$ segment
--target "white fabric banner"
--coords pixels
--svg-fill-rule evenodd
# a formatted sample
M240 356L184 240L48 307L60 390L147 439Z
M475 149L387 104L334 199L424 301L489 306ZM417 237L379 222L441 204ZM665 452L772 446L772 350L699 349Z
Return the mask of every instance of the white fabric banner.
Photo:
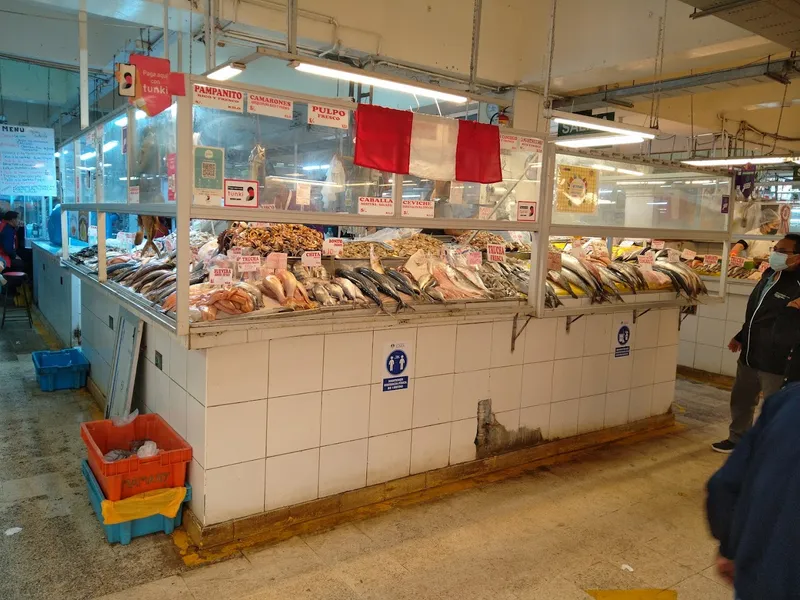
M420 177L440 181L447 181L455 179L456 150L458 134L458 121L454 119L443 119L439 117L414 113L411 136L409 170L410 174Z

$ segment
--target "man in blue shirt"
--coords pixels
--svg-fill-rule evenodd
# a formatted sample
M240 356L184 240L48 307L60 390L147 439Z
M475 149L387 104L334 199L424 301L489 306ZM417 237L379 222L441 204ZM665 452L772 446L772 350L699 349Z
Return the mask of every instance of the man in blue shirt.
M24 271L24 262L17 252L17 229L19 226L19 214L14 211L8 211L4 214L3 219L0 223L0 260L2 264L0 271Z

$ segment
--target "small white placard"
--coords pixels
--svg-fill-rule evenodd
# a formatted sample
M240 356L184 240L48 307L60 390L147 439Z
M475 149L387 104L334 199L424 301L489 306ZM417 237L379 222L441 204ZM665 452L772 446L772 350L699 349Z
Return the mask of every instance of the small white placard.
M713 265L714 265L718 264L720 260L720 256L710 254L706 254L704 258L704 264Z
M259 185L257 181L249 180L224 179L224 206L228 207L243 208L258 208L258 199Z
M293 101L281 98L259 94L249 93L247 108L249 113L251 113L290 120L293 120Z
M311 267L317 267L321 266L322 251L305 251L301 256L301 262L302 266Z
M656 250L660 250L665 248L665 242L662 240L652 240L651 247Z
M258 272L261 265L261 255L251 255L249 256L237 256L236 261L239 274L240 273Z
M296 190L296 204L299 206L310 205L311 191L311 185L306 183L298 183Z
M524 222L536 222L537 218L537 201L517 201L517 221Z
M394 212L394 204L392 198L374 197L358 197L358 210L359 214L367 215L386 216L393 216Z
M733 256L729 258L729 266L734 267L744 267L746 260L744 257Z
M244 94L240 91L211 86L195 83L193 87L194 94L193 101L195 105L226 110L240 113L244 113Z
M307 123L310 125L317 125L331 127L339 129L349 129L349 121L350 111L348 110L317 104L308 104Z
M323 241L323 249L322 251L324 256L332 256L337 257L342 254L343 248L344 243L342 238L329 238L324 240Z
M209 283L216 285L220 285L228 283L232 283L233 277L233 269L228 267L214 267L209 270Z
M486 248L488 260L491 262L505 262L505 246L501 244L488 244Z
M130 186L128 189L128 203L133 204L138 204L140 197L140 186Z
M500 150L515 150L519 149L519 136L500 133Z
M288 254L276 252L272 252L267 255L264 265L267 268L278 270L284 270L287 268L288 260Z
M434 201L420 200L402 199L402 216L406 217L429 218L434 218Z
M684 249L681 253L680 257L685 260L692 260L696 257L697 253L694 251L690 249Z

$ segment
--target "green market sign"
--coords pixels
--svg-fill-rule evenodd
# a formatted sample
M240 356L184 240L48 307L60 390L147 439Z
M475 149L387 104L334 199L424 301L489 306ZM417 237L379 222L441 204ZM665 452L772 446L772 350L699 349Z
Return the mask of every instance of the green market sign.
M595 134L599 132L595 130L568 124L558 123L557 126L557 137L561 137L578 135ZM615 121L615 112L610 112L594 115L590 111L579 111L574 113L574 114L612 121Z

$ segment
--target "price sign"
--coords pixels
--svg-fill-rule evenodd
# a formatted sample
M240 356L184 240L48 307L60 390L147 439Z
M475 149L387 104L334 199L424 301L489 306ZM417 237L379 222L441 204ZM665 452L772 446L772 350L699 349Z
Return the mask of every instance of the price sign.
M164 248L166 252L170 253L174 251L175 249L175 240L171 237L165 237L164 240Z
M88 228L88 236L89 240L93 240L96 244L98 233L97 226L93 226L91 224Z
M704 264L711 265L715 265L719 263L720 259L720 257L716 255L707 254L704 258Z
M668 251L668 255L667 259L669 263L679 263L680 261L680 254L677 250L669 249Z
M209 272L209 280L211 284L220 285L228 283L232 283L233 277L233 269L226 267L212 267Z
M652 240L651 247L656 250L660 250L665 248L665 242L662 240Z
M298 183L297 186L295 199L297 206L310 205L311 191L311 185L306 183Z
M547 262L547 266L548 270L561 271L562 265L561 252L555 251L548 251Z
M301 256L301 262L302 266L311 267L317 267L321 266L322 251L305 251Z
M323 241L323 246L322 251L324 256L331 256L338 257L342 254L343 248L344 243L342 238L328 238Z
M479 206L479 211L478 216L479 220L485 220L494 219L493 212L495 208L494 206Z
M692 250L688 249L684 249L681 253L680 257L685 260L693 260L696 256L696 252Z
M758 272L762 273L768 269L769 267L768 261L762 261L762 262L759 266Z
M652 266L654 263L654 256L650 252L646 254L640 254L637 258L640 269L645 270L652 270Z
M230 257L235 258L243 255L243 248L239 247L231 247L227 252L227 256Z
M468 266L480 266L482 263L482 253L478 251L471 251L467 253L467 262Z
M265 265L268 268L278 270L283 270L287 268L288 256L286 253L271 252L273 253L268 254L266 258Z
M578 246L573 246L570 251L570 254L576 258L585 258L586 254L586 252L582 247Z
M501 244L488 244L486 249L487 253L488 260L491 262L505 262L505 246Z
M619 247L624 248L628 248L633 246L634 244L635 243L631 240L624 240L620 242Z
M744 257L732 256L729 259L729 266L734 267L744 267L746 260Z
M394 204L392 198L374 197L358 197L358 210L359 214L386 216L392 216L394 213Z
M257 255L252 256L239 256L236 258L237 266L239 273L258 272L261 265L261 256Z

